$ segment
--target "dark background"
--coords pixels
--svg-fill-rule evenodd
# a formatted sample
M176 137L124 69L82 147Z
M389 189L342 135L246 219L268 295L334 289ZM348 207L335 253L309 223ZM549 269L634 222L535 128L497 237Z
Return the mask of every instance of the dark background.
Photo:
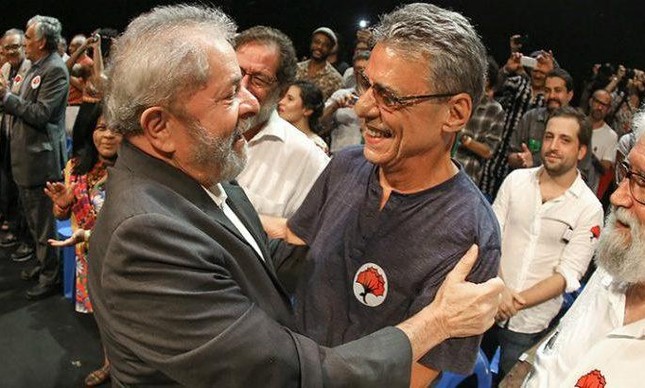
M642 44L645 39L645 2L630 0L594 0L490 1L464 0L438 1L434 4L461 12L474 23L490 53L503 65L508 57L508 37L516 33L529 35L528 43L523 51L527 54L536 49L551 49L562 67L570 71L579 86L593 64L606 62L621 63L628 67L645 68L645 51ZM235 19L241 29L260 24L272 26L280 29L292 38L300 57L307 55L310 34L317 26L327 26L339 32L344 45L341 52L348 62L358 20L363 18L375 23L380 15L407 1L298 0L223 0L201 2L219 6ZM98 27L112 27L122 31L133 17L157 5L177 3L176 1L152 0L74 0L29 0L15 1L1 0L14 7L4 6L0 12L0 30L16 27L24 28L25 22L36 13L58 17L63 25L64 36L69 38L78 32L88 34Z

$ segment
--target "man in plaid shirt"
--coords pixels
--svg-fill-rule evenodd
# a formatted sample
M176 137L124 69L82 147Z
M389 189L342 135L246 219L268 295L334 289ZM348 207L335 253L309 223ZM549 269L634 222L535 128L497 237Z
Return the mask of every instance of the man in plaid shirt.
M497 81L498 67L493 58L489 57L488 62L486 91L468 123L457 137L455 148L454 158L463 165L465 171L477 186L480 182L484 162L492 157L500 141L504 123L505 114L501 105L493 99L493 88Z

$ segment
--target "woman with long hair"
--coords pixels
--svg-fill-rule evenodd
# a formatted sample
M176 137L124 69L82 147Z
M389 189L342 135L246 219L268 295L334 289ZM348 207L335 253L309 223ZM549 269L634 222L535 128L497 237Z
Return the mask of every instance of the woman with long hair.
M57 219L71 219L73 233L69 239L63 241L49 240L50 245L59 247L75 245L76 265L75 310L82 313L89 313L93 311L87 288L88 252L88 243L90 234L105 198L105 184L107 177L107 167L114 165L122 136L107 128L101 114L101 107L99 103L90 113L88 123L93 129L84 131L88 137L85 141L85 146L79 151L78 155L69 160L65 169L65 183L57 182L47 182L45 192L53 201L53 212ZM95 386L103 383L109 378L110 366L108 359L104 356L104 366L90 373L85 380L86 386Z
M299 80L292 83L287 90L278 105L278 112L280 116L300 130L327 154L329 154L329 150L328 146L322 138L318 135L322 129L319 121L323 111L324 105L323 96L321 90L314 84L308 81L303 81Z

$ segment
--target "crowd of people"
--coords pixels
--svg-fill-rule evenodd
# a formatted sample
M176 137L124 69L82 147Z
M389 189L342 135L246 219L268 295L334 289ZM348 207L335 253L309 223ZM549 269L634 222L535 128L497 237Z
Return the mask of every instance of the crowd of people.
M15 262L35 260L20 276L34 283L25 296L32 301L60 293L60 247L76 246L75 310L95 314L104 348L104 365L87 376L85 384L189 386L429 386L447 372L469 375L481 347L490 359L500 349L499 380L507 386L627 386L638 381L645 321L645 237L641 228L645 217L645 113L638 113L645 95L645 72L620 65L593 65L591 79L585 80L579 108L572 107L575 81L547 47L524 56L521 36L510 37L508 59L500 68L466 16L429 4L405 4L382 17L374 28L357 30L351 65L341 60L337 34L327 26L313 29L308 59L298 63L292 40L274 27L256 26L239 32L233 20L220 10L203 6L161 6L134 19L123 33L107 28L72 37L67 47L58 19L38 15L2 35L0 50L0 245ZM72 236L58 241L54 219L71 219ZM562 320L564 295L583 292Z

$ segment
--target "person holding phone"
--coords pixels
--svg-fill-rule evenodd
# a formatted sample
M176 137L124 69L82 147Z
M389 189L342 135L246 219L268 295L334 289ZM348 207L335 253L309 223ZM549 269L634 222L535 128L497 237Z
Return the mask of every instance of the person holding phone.
M332 154L346 147L363 143L362 139L360 125L360 121L354 109L355 104L364 91L355 85L354 87L341 89L333 93L331 97L326 101L321 121L324 128L324 133L329 133L331 138L330 150ZM353 60L354 79L364 71L370 56L370 51L365 50L355 52Z

